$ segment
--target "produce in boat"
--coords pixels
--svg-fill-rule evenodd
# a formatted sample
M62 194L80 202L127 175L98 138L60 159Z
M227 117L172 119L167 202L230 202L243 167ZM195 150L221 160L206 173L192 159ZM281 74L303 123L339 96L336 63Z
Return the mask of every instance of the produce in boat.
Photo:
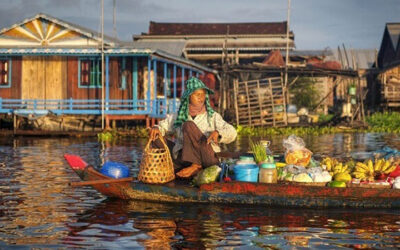
M348 182L352 180L352 178L350 174L346 172L341 172L343 173L338 173L333 176L333 178L335 181L339 181Z
M305 147L305 143L304 142L301 138L294 135L292 135L288 137L289 138L283 140L283 146L286 150L285 155L285 162L288 164L303 166L305 167L309 165L311 159L312 153L312 152Z
M253 153L254 158L257 164L258 164L265 161L266 162L274 162L273 156L268 154L267 155L267 150L265 146L260 142L258 142L254 143L251 139L250 142L250 146L251 150Z
M377 159L374 164L370 158L366 163L361 162L357 162L353 173L351 174L356 178L362 180L374 181L376 177L380 176L383 174L389 174L395 170L396 169L396 165L392 165L392 164L391 160Z
M221 171L221 169L219 166L215 165L214 165L201 170L193 179L193 184L197 186L199 186L203 184L211 183L216 181Z
M351 168L348 164L344 164L340 162L336 159L328 157L326 157L321 161L321 165L323 165L325 166L327 171L333 176L340 173L349 173L351 172Z
M340 187L344 188L343 187L345 188L346 186L346 182L342 181L338 181L334 180L336 181L332 181L328 183L328 186L331 187Z
M141 182L132 177L120 179L115 179L102 174L84 161L79 156L66 154L65 157L69 165L82 180L81 182L74 182L69 184L72 186L91 186L98 191L108 197L112 197L121 199L144 200L158 202L196 203L246 204L244 205L261 204L265 206L304 207L344 207L367 208L400 208L400 189L390 189L390 184L382 185L376 185L383 188L373 188L368 184L361 189L362 185L357 186L351 185L345 188L335 188L323 186L314 186L307 183L290 183L284 182L275 184L265 183L257 183L234 181L225 182L221 181L208 184L204 184L199 187L189 186L176 180L164 185L158 184L149 184ZM329 186L345 186L347 183L334 181Z

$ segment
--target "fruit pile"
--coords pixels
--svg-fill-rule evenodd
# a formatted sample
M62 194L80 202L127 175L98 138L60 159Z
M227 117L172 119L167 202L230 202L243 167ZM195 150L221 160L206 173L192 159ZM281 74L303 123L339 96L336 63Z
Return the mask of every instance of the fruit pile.
M334 180L339 181L344 181L346 182L351 180L352 179L350 174L354 166L354 162L352 161L347 162L343 164L343 163L334 158L326 157L321 161L321 165L325 165L326 169L333 178Z
M397 166L390 160L380 159L375 160L374 164L370 158L366 163L361 162L357 162L354 170L352 174L355 178L362 180L374 181L377 177L384 176L389 174L395 170Z
M355 162L351 160L345 163L343 163L334 158L326 157L321 161L321 165L324 165L326 170L332 175L334 180L341 181L350 181L352 178L352 176L362 181L373 181L378 179L382 179L395 170L399 162L395 162L391 159L387 160L383 159L376 159L374 163L371 159L361 162Z

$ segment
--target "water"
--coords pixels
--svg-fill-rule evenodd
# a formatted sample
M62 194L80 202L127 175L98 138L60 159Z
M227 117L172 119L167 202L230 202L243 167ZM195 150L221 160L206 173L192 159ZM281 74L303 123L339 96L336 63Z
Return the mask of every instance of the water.
M132 167L136 172L145 140L126 140L108 144L98 143L95 139L63 138L22 138L10 139L2 138L0 142L0 248L9 248L13 246L31 248L152 248L162 249L171 248L211 248L226 247L259 249L260 248L282 248L287 249L308 247L319 248L400 248L400 211L383 209L294 209L272 208L260 206L236 206L185 204L172 204L111 200L107 199L89 187L71 188L67 183L80 180L69 168L63 158L64 153L78 154L88 162L98 167L107 160L121 162ZM386 145L400 149L400 136L379 134L337 134L304 138L308 147L316 156L355 157L362 158ZM276 153L283 154L282 141L283 137L271 137L271 149ZM248 138L242 138L226 148L230 150L242 150L248 148Z

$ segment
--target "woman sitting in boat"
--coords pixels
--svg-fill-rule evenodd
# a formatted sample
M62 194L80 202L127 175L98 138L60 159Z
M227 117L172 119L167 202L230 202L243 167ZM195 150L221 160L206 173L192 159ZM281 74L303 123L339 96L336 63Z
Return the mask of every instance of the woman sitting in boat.
M162 147L161 141L156 140L160 135L164 136L168 133L173 133L175 136L175 144L171 145L172 142L167 141L172 153L176 175L182 178L191 177L201 169L220 163L216 153L222 151L217 143L223 143L228 144L235 140L237 133L234 127L223 120L222 116L210 107L209 94L213 94L213 91L206 86L202 81L194 77L186 81L186 88L181 97L181 103L177 114L168 114L165 120L160 121L158 126L154 126L150 132L150 140L153 140L156 147Z

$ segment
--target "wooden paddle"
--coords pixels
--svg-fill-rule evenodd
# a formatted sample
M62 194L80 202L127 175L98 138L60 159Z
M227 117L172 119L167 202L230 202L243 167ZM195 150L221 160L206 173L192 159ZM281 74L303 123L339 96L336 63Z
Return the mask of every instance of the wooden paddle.
M125 182L129 182L134 180L134 178L132 177L126 177L128 178L112 179L95 180L76 182L70 182L69 185L74 187L81 186L93 185L102 184L116 183Z

